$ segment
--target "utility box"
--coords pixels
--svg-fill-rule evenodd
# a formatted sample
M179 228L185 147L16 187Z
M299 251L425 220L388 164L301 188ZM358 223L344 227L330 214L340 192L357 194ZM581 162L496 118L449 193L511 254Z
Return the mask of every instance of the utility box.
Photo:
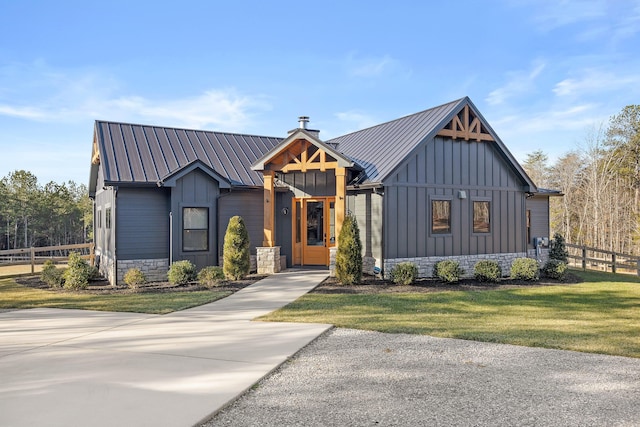
M549 238L547 237L538 237L534 238L534 247L537 248L548 248L549 246Z

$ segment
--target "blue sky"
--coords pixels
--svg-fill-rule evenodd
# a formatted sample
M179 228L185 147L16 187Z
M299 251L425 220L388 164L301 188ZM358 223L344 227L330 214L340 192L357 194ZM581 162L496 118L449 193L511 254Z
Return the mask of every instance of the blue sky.
M423 110L468 95L519 161L538 148L547 153L552 160L576 147L592 129L603 124L626 105L640 103L640 0L595 0L379 1L190 1L74 1L0 0L0 178L17 169L32 171L43 185L47 181L88 183L93 127L95 119L246 133L284 137L302 115L311 116L310 127L321 130L320 137L326 139Z

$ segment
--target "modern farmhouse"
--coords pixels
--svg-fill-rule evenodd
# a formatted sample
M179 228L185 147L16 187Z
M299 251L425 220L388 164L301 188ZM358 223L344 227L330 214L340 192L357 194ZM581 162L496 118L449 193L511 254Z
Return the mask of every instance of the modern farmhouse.
M224 233L231 216L242 215L249 230L254 267L261 274L296 265L331 265L344 215L356 215L361 233L365 271L388 273L395 264L409 260L417 263L421 276L430 276L433 263L444 258L456 258L468 272L478 259L497 259L508 274L512 259L533 254L536 238L549 236L549 197L559 193L538 189L468 97L327 141L320 140L319 131L307 128L308 117L299 118L299 126L283 138L95 121L89 191L94 203L96 253L100 270L112 283L119 282L130 267L142 268L151 280L163 280L172 261L191 260L198 268L221 263Z

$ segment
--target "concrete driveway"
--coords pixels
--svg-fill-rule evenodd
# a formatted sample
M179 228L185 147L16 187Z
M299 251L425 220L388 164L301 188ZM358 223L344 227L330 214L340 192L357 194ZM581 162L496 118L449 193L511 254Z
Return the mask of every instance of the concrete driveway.
M111 426L115 425L156 426L184 426L196 424L249 388L330 327L325 325L250 322L257 316L270 312L308 292L326 277L326 271L290 271L271 276L222 300L199 307L162 316L154 315L51 309L22 310L0 313L0 426Z

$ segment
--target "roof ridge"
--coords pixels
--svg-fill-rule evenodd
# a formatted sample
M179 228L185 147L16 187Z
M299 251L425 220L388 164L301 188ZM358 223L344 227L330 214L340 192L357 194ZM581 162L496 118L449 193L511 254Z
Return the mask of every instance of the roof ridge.
M341 135L324 142L328 143L334 140L349 136L357 133L362 132L375 128L393 123L402 120L434 110L453 104L459 103L461 101L468 98L467 96L448 102L414 113L408 114L404 116L371 126L358 130Z
M124 122L120 121L102 120L96 119L95 122L100 123L120 125L136 126L153 128L162 129L166 129L187 131L198 132L209 132L218 134L243 136L265 138L284 139L283 137L263 135L252 134L236 132L231 132L211 130L187 128L183 127L169 126L154 125L138 123Z

